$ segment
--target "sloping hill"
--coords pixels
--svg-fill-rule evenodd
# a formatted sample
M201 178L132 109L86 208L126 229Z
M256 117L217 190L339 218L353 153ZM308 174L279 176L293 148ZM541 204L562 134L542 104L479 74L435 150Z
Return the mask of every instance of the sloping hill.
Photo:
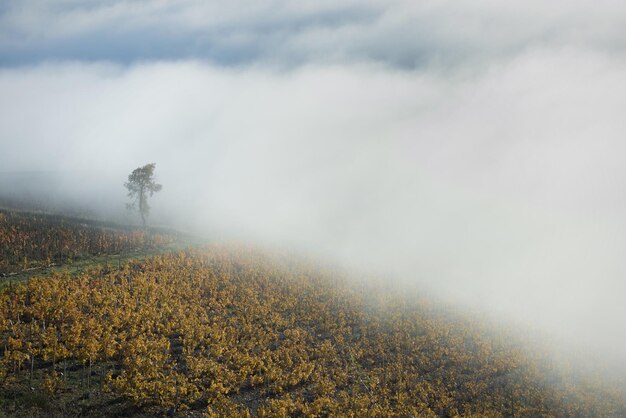
M251 249L210 247L160 255L114 268L97 269L74 277L56 274L7 289L0 295L0 344L6 348L1 359L2 407L7 414L120 416L174 414L185 416L434 416L626 416L626 403L623 392L606 390L599 384L576 379L521 349L508 339L486 331L483 326L433 308L427 301L417 301L366 282L356 285L329 271Z

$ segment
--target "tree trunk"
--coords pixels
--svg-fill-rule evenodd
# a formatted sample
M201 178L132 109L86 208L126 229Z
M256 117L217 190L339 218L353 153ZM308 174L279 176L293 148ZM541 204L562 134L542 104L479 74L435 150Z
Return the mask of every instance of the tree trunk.
M143 187L142 187L139 192L139 211L141 216L143 228L145 228L146 224L145 217L145 209L144 205L145 201L145 192Z

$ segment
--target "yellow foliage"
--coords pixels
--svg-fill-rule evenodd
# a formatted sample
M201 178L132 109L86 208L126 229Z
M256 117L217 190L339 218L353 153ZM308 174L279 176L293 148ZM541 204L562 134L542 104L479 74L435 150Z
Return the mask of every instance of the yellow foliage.
M574 388L557 389L545 385L540 367L514 347L477 331L478 327L418 303L409 303L399 295L371 288L358 287L305 263L295 268L291 261L248 250L213 247L162 255L124 265L120 270L93 270L72 278L62 275L33 279L0 294L0 378L17 375L34 355L38 361L74 360L86 365L115 361L119 369L107 373L105 387L140 406L177 411L201 405L207 416L314 417L467 416L610 416L616 407L604 405ZM60 380L52 373L44 378L43 389L55 394Z

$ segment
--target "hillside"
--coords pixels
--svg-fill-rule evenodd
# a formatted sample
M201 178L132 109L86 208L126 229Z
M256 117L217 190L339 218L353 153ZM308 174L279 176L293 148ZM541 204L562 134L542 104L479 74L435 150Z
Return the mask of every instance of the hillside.
M358 285L335 272L249 248L211 247L168 253L114 267L101 267L77 276L55 273L6 289L0 296L0 345L5 347L1 358L2 410L6 415L59 416L140 416L169 414L179 416L437 416L626 416L625 395L573 377L519 348L515 342L485 330L484 326L433 307L428 301L407 297L368 281Z
M94 264L96 257L115 255L119 257L131 255L137 256L172 244L181 237L174 232L151 229L144 229L112 223L45 213L2 209L0 207L0 277L19 275L18 280L31 272L56 266L71 265L80 262L85 265Z

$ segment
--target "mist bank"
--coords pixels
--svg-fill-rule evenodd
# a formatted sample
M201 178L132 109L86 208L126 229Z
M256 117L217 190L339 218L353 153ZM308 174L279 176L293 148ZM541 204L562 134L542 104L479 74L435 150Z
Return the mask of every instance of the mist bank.
M124 194L112 180L109 173L101 173L85 171L38 171L14 171L0 172L0 207L8 209L35 211L58 214L65 214L78 217L101 219L122 223L132 222L125 213L121 211Z
M256 67L227 69L193 61L143 63L126 67L109 63L46 63L26 68L0 70L0 166L5 173L32 171L63 174L40 187L58 202L88 208L101 217L137 221L124 210L126 176L136 167L152 161L164 190L153 197L150 222L171 224L216 239L233 237L306 251L349 267L436 292L451 301L535 326L569 344L591 348L619 361L626 361L624 317L626 226L626 169L623 136L626 129L621 110L626 106L626 72L622 57L580 48L534 48L479 68L465 67L452 72L434 68L406 71L375 64L306 65L287 71ZM1 183L6 190L27 190L17 180ZM38 195L36 186L31 185L30 195Z

